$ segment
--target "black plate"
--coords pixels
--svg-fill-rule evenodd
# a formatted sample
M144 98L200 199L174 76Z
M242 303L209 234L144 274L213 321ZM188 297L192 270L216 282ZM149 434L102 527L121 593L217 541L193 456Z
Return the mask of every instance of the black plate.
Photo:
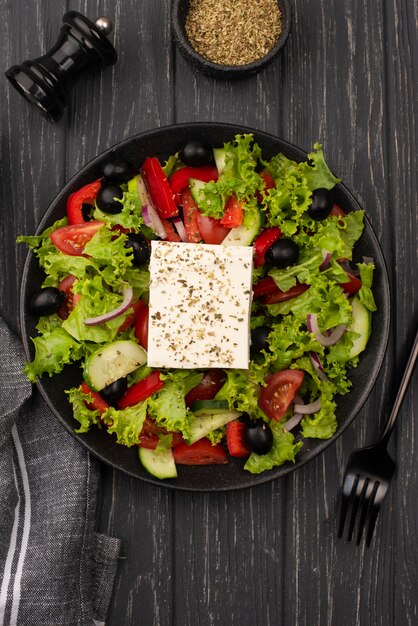
M337 415L340 427L330 440L306 440L294 464L289 463L258 475L253 475L243 470L244 461L234 458L228 465L210 466L179 467L179 477L175 480L162 482L146 473L139 463L137 449L127 448L116 444L114 437L95 427L88 434L76 435L73 430L77 427L64 390L80 384L81 378L80 367L67 366L62 373L52 378L44 376L38 386L47 403L57 418L70 433L95 456L104 462L130 475L151 483L177 489L197 491L224 491L257 485L289 473L319 454L338 437L354 418L366 400L373 386L381 366L388 339L390 315L390 294L386 267L380 246L370 224L366 218L365 229L355 252L360 259L362 255L373 257L376 264L374 293L379 311L373 316L373 331L366 350L362 355L359 366L349 374L354 385L350 394L338 399ZM139 169L146 156L156 156L163 160L180 149L191 139L198 139L212 146L216 146L232 139L236 133L251 132L262 148L264 158L270 158L279 151L295 161L305 160L306 152L271 135L243 127L223 124L196 123L165 127L141 134L122 142L97 157L82 169L60 192L46 213L37 230L37 234L65 215L66 200L71 193L100 176L100 164L113 153L130 161ZM30 251L25 264L22 281L20 319L22 336L28 360L33 358L33 347L30 337L36 335L36 318L28 315L26 303L32 292L40 287L44 277L34 255ZM336 187L337 203L346 211L359 210L359 204L343 184Z

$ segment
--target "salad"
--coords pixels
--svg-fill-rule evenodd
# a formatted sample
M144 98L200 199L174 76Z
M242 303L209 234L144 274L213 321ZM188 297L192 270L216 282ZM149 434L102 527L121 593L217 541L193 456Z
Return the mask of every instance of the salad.
M336 397L350 392L349 369L355 367L370 335L372 312L376 310L372 289L374 264L370 257L354 264L352 251L363 230L363 210L345 213L334 200L334 187L339 181L327 167L320 144L300 164L279 153L267 161L250 133L214 148L192 140L163 164L152 154L138 168L116 157L102 164L101 178L82 187L67 198L66 216L39 235L18 237L33 250L46 275L41 289L32 294L27 307L38 318L34 360L24 366L28 380L59 374L68 363L80 365L80 385L66 391L80 434L94 427L106 429L119 445L138 447L140 461L146 470L161 479L177 477L177 465L227 464L233 456L244 459L243 470L257 474L294 459L307 438L331 439L337 428ZM147 363L148 333L153 317L149 309L151 244L152 240L213 246L253 246L252 297L249 320L250 352L248 368L153 368Z

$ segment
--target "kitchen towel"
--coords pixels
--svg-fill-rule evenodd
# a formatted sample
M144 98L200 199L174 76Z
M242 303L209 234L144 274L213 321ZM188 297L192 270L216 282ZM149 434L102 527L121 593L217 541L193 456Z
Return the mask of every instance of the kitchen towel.
M0 606L0 626L101 626L105 624L110 602L120 548L120 540L95 532L96 503L100 466L71 436L58 422L51 413L38 392L34 392L22 372L24 356L20 342L0 317Z

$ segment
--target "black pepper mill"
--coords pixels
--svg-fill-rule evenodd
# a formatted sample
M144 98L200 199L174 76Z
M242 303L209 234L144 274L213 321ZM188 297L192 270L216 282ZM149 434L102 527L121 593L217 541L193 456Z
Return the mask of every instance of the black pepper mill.
M69 92L83 70L94 68L99 68L103 65L108 66L115 64L117 59L117 53L113 46L107 38L112 29L112 23L107 17L100 17L94 23L81 14L75 11L69 11L64 16L60 34L56 43L45 55L33 60L28 60L19 65L15 65L6 71L6 76L15 88L50 121L57 122L61 117L68 100Z

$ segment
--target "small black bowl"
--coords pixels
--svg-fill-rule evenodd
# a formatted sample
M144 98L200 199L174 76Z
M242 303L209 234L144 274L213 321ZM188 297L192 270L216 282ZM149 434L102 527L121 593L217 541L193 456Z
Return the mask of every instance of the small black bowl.
M171 17L174 39L181 53L191 65L194 70L199 71L213 78L233 79L238 78L244 78L254 74L262 70L274 60L285 43L290 30L291 20L291 10L289 0L277 0L281 12L282 28L281 32L274 47L266 55L251 63L243 65L224 65L212 62L201 55L195 50L189 41L185 29L185 23L189 8L190 0L172 0L171 13Z

